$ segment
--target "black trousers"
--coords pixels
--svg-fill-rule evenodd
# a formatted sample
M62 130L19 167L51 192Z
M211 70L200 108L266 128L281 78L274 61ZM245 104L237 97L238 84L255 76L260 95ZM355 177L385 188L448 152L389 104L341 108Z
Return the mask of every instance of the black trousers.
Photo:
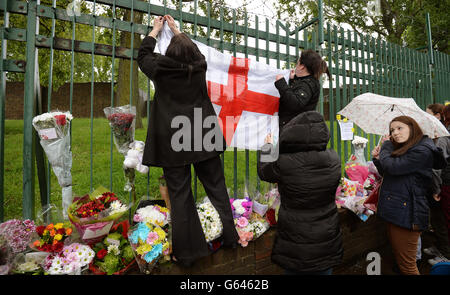
M177 260L190 263L201 257L208 255L209 251L197 211L191 188L191 165L176 167L163 167L164 176L167 184L171 206L172 238L173 253ZM220 157L216 157L200 162L193 164L196 174L203 185L209 199L219 213L223 226L223 238L224 246L232 245L240 239L236 231L233 218Z

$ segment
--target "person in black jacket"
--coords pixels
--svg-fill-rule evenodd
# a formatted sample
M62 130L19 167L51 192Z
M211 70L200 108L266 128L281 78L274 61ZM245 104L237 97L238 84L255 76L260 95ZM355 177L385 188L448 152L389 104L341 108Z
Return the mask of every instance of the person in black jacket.
M280 94L279 115L279 125L280 129L294 117L302 112L316 110L320 93L320 84L319 80L321 75L326 73L331 80L331 76L326 63L318 53L313 50L303 50L295 68L291 70L289 82L287 83L283 76L284 75L277 75L275 85Z
M322 115L315 111L307 111L293 118L282 130L280 136L280 153L277 161L264 163L258 158L258 174L262 181L277 183L281 199L277 227L277 234L272 251L271 260L285 269L287 274L332 274L332 268L341 263L343 255L342 236L335 198L335 193L341 177L341 162L339 156L334 150L326 148L330 137L328 128Z
M432 169L441 169L447 165L441 150L437 148L431 139L424 134L415 120L407 116L398 116L391 121L389 127L390 132L380 149L379 146L372 151L373 161L383 179L380 190L377 211L377 215L387 222L387 232L398 265L402 274L420 274L416 264L416 256L418 240L421 232L428 229L429 213L429 207L427 196L430 190L432 175Z
M153 81L155 88L154 100L149 119L147 135L142 163L148 166L162 167L167 184L171 206L172 236L174 260L188 267L197 259L210 254L196 209L191 187L191 164L192 164L210 200L219 213L223 226L223 246L236 247L239 237L235 228L221 161L219 155L226 149L226 143L222 133L206 87L206 71L207 65L204 57L189 37L179 31L172 17L168 15L156 18L152 32L144 38L138 53L138 63L141 70ZM164 21L167 21L170 28L175 34L167 48L165 56L155 53L156 37L162 28ZM211 142L203 141L210 131L214 133ZM206 120L212 121L209 128L205 128Z
M443 204L446 200L443 200L441 192L445 182L448 186L450 174L450 164L445 169L439 170L433 170L433 179L431 195L428 200L430 204L430 223L432 227L435 238L434 246L422 250L425 254L433 256L433 258L427 260L432 265L441 262L450 262L450 246L445 212ZM426 107L426 112L436 117L445 127L444 112L445 106L441 104L431 104ZM441 148L446 159L450 156L450 136L445 136L434 139L436 146Z

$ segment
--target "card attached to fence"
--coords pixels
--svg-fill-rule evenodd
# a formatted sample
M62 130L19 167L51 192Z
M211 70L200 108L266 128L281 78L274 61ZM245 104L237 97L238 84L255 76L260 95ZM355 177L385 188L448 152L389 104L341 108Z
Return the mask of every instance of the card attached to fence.
M38 133L41 139L46 140L54 139L58 138L58 136L55 128L50 128L46 129L42 129L38 131Z
M341 134L341 139L342 141L353 140L353 130L354 130L352 121L347 120L345 121L338 121L339 123Z

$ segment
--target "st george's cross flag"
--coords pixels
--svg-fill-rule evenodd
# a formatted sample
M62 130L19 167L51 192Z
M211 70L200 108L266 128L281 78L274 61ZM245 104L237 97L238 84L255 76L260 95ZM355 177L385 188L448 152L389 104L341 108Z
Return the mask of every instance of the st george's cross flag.
M219 51L198 41L193 40L206 59L207 65L206 78L209 96L219 120L219 124L226 140L228 147L233 147L252 150L259 150L263 145L266 137L270 132L276 145L279 131L278 119L279 93L274 84L276 75L282 74L288 82L289 76L289 70L281 70L261 62L247 58L239 58ZM159 36L158 47L161 54L165 53L173 34L165 21Z

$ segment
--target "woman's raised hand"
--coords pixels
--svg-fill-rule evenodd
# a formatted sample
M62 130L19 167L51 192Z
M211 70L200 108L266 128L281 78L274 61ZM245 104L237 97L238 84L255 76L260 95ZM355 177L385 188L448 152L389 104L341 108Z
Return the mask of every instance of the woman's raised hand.
M380 152L381 146L377 145L379 146L377 146L373 149L371 155L372 153L372 157L377 159L379 158L379 154Z
M295 69L291 69L290 72L290 79L294 79L295 75Z
M153 25L153 28L149 35L150 37L151 35L154 39L158 35L163 26L165 20L163 16L158 16L160 17L155 18Z
M165 15L164 18L167 22L169 27L175 35L181 33L178 28L173 17L169 15Z

